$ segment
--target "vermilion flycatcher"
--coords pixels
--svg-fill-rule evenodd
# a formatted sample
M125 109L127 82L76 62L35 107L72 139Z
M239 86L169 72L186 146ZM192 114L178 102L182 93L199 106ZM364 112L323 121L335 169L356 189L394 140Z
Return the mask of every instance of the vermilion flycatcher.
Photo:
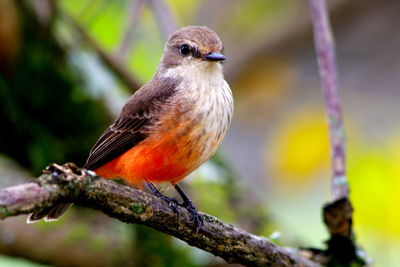
M119 116L103 134L91 150L84 168L95 171L98 175L108 178L117 178L121 177L129 184L141 188L145 182L156 195L174 204L172 200L160 194L152 183L169 182L174 185L183 200L182 205L191 211L194 216L197 225L201 224L201 220L196 211L194 206L176 184L206 161L214 154L225 135L230 124L233 111L233 100L230 88L223 76L221 61L226 60L222 52L223 48L222 43L214 31L204 26L187 26L171 34L165 46L163 55L156 73L152 79L130 97ZM59 204L51 209L33 214L28 218L29 223L44 218L48 221L57 219L67 208L69 204Z

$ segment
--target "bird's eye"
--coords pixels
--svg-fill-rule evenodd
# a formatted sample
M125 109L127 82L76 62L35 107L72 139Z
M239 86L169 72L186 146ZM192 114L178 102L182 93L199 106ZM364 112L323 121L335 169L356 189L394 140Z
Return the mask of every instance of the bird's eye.
M184 44L185 45L181 45L180 48L180 52L182 55L186 55L190 53L191 51L190 47L188 45Z

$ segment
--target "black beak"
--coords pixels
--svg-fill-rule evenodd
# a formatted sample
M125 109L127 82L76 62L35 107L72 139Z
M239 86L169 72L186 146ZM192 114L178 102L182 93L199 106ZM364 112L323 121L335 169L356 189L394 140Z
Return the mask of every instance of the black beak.
M226 58L223 54L216 52L212 52L210 53L209 53L203 56L203 60L204 59L208 61L222 61L226 59Z

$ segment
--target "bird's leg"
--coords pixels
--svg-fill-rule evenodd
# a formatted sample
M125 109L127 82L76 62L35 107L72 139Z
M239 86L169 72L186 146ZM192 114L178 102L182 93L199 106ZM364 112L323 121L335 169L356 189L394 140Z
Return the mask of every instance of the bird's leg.
M196 209L194 205L185 194L180 187L177 184L173 186L175 187L175 188L181 197L183 201L180 205L185 208L192 214L196 229L196 234L199 231L203 224L203 221L201 217Z
M154 195L167 202L169 207L171 207L172 210L177 213L177 208L179 204L179 202L174 198L170 198L160 193L156 187L150 182L148 182L146 183L149 188L153 193Z

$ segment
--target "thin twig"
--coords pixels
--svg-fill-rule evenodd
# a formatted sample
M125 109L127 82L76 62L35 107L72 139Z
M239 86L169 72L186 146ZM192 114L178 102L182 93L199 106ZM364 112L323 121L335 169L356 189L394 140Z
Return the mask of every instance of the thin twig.
M332 201L325 204L323 208L323 218L331 237L326 242L328 246L327 250L323 254L328 254L330 259L328 265L353 266L366 266L368 261L364 258L359 256L361 250L355 242L352 221L353 208L349 198L349 188L346 176L345 159L345 140L342 114L338 90L334 43L333 36L330 28L328 15L325 0L310 0L315 43L323 94L326 102L326 111L328 119L331 145L331 157L333 173L331 183Z
M21 214L28 214L50 206L55 203L62 201L72 202L79 205L99 210L110 216L125 222L142 224L153 228L157 230L174 236L192 245L221 257L230 263L236 263L253 266L320 266L288 249L277 246L265 238L253 235L231 225L226 224L214 217L206 214L200 213L204 223L199 232L195 233L191 214L184 208L178 207L176 212L164 201L154 196L140 190L133 189L99 177L95 177L85 170L80 170L71 164L60 166L52 163L37 181L6 188L0 190L0 219Z
M121 61L122 61L126 58L128 54L132 52L132 47L133 49L135 31L139 22L146 0L138 0L134 1L131 1L129 7L128 7L126 27L125 32L121 41L118 49L115 54L116 57Z
M75 19L64 12L60 12L61 17L70 24L73 29L77 32L84 42L94 50L105 65L118 77L120 81L124 83L130 90L134 91L140 88L140 84L133 76L120 62L120 61L115 58L104 50L87 32Z
M346 174L345 161L345 140L342 114L337 82L337 72L335 58L334 40L332 35L328 18L326 5L324 0L310 0L312 18L317 57L323 93L325 98L330 133L331 147L331 163L333 171L331 188L333 201L344 198L348 198L349 190Z
M174 19L172 12L169 7L165 2L164 0L147 0L148 3L151 9L160 32L165 42L167 40L169 35L177 29L177 25Z

